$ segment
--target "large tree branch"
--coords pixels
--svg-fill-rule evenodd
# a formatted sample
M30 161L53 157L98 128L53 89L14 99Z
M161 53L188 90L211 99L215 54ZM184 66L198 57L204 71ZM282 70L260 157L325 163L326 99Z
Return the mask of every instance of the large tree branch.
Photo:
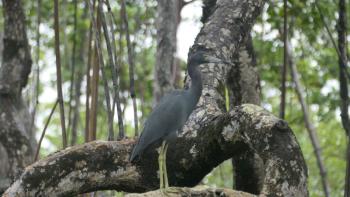
M190 188L171 188L170 191L167 191L166 196L174 197L193 196L209 197L216 196L221 196L240 197L253 197L255 196L244 192L236 191L229 189L214 188L210 188L203 186L198 186L200 187ZM155 191L151 191L146 193L138 194L127 194L126 197L153 197L158 196L163 197L164 195L164 191L156 190Z
M307 176L306 167L300 149L292 132L286 123L257 106L247 104L236 108L232 111L212 118L211 123L200 128L198 133L186 132L174 142L170 144L168 154L168 168L170 184L176 186L194 186L208 173L215 167L226 159L240 155L241 150L251 149L261 157L264 163L265 177L261 194L280 194L277 196L287 196L291 194L295 196L307 196L306 180ZM129 155L134 143L133 139L114 142L97 141L65 149L27 167L21 177L7 191L3 196L64 196L104 189L111 189L128 192L143 192L158 188L157 168L157 152L154 147L145 152L144 158L134 165L128 162Z

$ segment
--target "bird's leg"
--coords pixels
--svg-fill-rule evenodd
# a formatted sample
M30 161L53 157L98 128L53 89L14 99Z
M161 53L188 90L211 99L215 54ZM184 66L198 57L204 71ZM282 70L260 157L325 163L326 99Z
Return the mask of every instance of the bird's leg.
M164 178L165 188L168 188L169 186L168 182L167 169L166 158L168 146L168 143L165 143L165 146L163 154L164 154L164 165L163 163L164 167L164 173L163 171L164 175Z
M158 161L159 163L159 172L160 184L160 188L161 190L164 189L164 170L163 172L164 166L163 168L164 162L164 153L163 155L164 151L165 141L163 141L160 149Z

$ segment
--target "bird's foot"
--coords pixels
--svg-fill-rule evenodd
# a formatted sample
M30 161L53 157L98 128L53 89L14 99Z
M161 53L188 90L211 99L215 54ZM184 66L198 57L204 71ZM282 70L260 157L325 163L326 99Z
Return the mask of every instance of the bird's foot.
M160 188L161 195L167 197L173 196L170 194L174 193L177 193L177 189L175 188L170 187L166 187L164 188Z

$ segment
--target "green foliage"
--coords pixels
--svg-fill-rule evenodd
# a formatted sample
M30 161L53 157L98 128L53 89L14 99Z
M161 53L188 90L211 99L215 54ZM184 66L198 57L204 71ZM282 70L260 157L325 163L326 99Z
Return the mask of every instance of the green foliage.
M228 160L221 164L217 167L210 173L204 178L202 182L207 185L210 185L211 187L226 188L232 188L233 186L233 171L232 164L231 160Z
M328 173L328 179L331 189L331 196L343 196L345 172L345 159L346 137L340 121L339 109L340 103L338 83L338 60L336 52L331 43L314 2L309 1L289 0L288 2L289 32L293 47L294 56L293 60L297 66L302 84L305 98L310 112L311 118L316 127L322 150L322 154ZM283 28L283 3L270 4L268 8L267 16L263 16L256 26L264 27L267 23L271 25L270 29L266 28L263 32L253 32L254 36L254 45L257 52L258 60L258 68L261 75L263 92L263 105L277 116L279 111L280 94L278 89L280 83L280 69L283 64L283 44L280 36L275 36L273 40L267 36ZM287 94L286 119L296 135L303 152L309 171L309 186L310 196L324 196L319 171L309 137L304 125L303 114L290 77L288 76ZM337 4L333 1L318 1L319 6L325 17L327 24L332 32L332 36L336 39L336 31L335 26L336 22Z

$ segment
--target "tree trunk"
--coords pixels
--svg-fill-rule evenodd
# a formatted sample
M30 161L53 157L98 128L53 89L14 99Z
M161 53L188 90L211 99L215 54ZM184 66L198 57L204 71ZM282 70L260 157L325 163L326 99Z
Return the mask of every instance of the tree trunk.
M165 93L173 89L173 81L172 70L174 63L174 57L176 50L176 34L178 23L177 25L178 16L177 12L178 6L178 0L174 0L170 1L166 0L158 0L157 11L158 15L157 16L156 29L157 27L157 47L156 62L154 76L154 88L153 92L154 104L156 104Z
M340 87L341 107L340 105L341 113L341 118L343 127L347 136L347 140L346 163L345 188L344 193L344 197L350 197L350 142L349 138L350 134L350 120L348 110L349 106L348 83L348 79L346 75L347 71L347 64L348 60L347 55L347 23L346 8L346 4L344 0L339 0L339 17L337 27L338 32L338 36L339 58L338 63L339 61L339 83Z
M229 73L227 81L230 98L230 109L245 103L249 103L257 105L260 105L260 88L259 77L256 70L256 59L251 37L249 34L244 44L233 56L233 60L234 66ZM235 157L232 161L234 172L234 181L236 189L258 195L262 188L262 184L264 176L263 166L263 162L259 156L252 151L247 149L246 151L242 151L240 157Z
M21 91L27 84L28 76L31 70L32 61L31 58L26 34L25 19L21 1L19 0L3 0L3 8L5 20L4 27L4 39L3 37L4 46L2 64L0 71L0 142L6 151L8 158L8 164L9 168L7 171L6 177L0 177L0 181L3 179L14 178L33 160L34 146L34 136L31 130L31 125L29 112L26 105L21 96Z

